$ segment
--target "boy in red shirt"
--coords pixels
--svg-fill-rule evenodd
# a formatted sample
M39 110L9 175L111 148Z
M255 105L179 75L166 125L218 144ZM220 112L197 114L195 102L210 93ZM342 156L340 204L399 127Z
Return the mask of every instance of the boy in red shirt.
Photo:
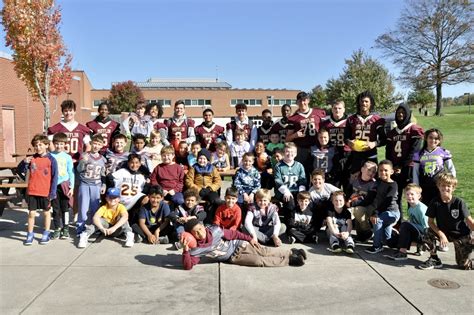
M214 219L213 224L217 225L225 229L234 230L238 230L240 227L242 219L242 212L240 208L237 204L238 192L235 187L229 187L225 193L225 204L218 207Z
M44 218L44 231L41 239L38 243L45 244L49 243L50 237L50 225L51 217L50 208L51 200L56 199L57 179L57 164L55 158L47 152L49 141L47 136L39 134L33 137L31 144L33 146L35 155L25 158L19 167L20 171L25 173L28 169L29 175L27 191L27 198L29 214L28 219L27 237L23 245L32 245L34 236L33 229L35 224L36 210L42 210Z

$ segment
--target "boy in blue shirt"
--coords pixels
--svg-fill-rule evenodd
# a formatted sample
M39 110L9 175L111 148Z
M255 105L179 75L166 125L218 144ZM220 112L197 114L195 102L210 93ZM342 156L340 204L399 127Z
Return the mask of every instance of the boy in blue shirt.
M58 169L57 196L52 202L54 231L51 236L52 240L58 238L65 239L69 238L69 231L68 227L69 219L69 207L73 202L73 195L75 178L73 166L73 161L70 155L65 150L65 146L68 141L68 136L64 133L56 133L53 137L53 143L55 151L50 153L55 159L57 163Z

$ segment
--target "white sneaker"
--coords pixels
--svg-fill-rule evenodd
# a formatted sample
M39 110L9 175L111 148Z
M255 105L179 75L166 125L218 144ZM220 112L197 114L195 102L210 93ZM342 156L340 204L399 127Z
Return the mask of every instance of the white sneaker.
M88 243L89 236L88 236L86 232L82 232L80 235L79 243L78 244L78 248L83 248L87 247Z
M134 238L135 236L133 232L127 232L126 235L125 247L132 247L134 244Z

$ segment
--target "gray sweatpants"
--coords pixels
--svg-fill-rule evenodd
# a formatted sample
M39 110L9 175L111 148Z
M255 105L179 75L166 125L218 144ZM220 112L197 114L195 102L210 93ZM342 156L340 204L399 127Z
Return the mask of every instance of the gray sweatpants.
M279 247L277 248L262 246L259 248L254 247L248 242L244 242L234 253L229 260L230 263L240 265L247 266L268 267L272 267L289 266L289 258L291 254L291 250Z
M329 239L330 247L332 248L335 244L339 245L339 244L342 239L339 238L335 236L330 232L329 228L326 229ZM346 247L350 246L354 247L355 246L352 236L351 238L350 234L346 240L344 240L345 246ZM339 232L346 232L348 228L347 224L337 224L337 228Z

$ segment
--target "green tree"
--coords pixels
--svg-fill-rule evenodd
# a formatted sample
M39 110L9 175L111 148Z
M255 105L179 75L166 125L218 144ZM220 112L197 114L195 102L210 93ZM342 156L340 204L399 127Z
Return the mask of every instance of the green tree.
M310 107L318 107L322 108L326 107L327 103L327 97L325 89L320 85L318 85L313 88L309 94L310 94Z
M420 106L423 108L432 103L434 103L435 99L435 95L434 94L431 90L426 88L416 87L413 91L409 93L407 100L408 104L412 106Z
M472 26L474 22L474 17L470 1L430 0L415 0L408 2L398 21L396 28L376 38L376 46L384 51L386 57L390 57L396 65L401 67L401 80L411 85L417 82L423 82L426 87L436 87L436 115L441 115L442 103L442 88L444 84L453 85L462 82L473 82L474 48Z
M112 86L108 100L111 109L111 113L116 114L123 112L129 112L134 110L137 103L145 101L143 94L139 87L135 85L134 81L127 81L125 82L117 83Z
M352 54L351 58L344 61L346 65L338 78L327 80L326 87L327 102L330 103L338 99L345 101L347 112L355 112L356 107L355 102L356 96L363 91L368 90L373 94L376 104L376 111L385 112L391 110L397 98L394 94L395 89L393 83L393 77L381 63L365 54L363 50L359 49Z
M60 7L54 7L54 0L21 1L15 0L4 0L4 6L2 10L2 21L6 34L6 46L12 48L14 68L17 75L25 84L28 90L35 99L39 99L44 108L43 130L46 131L50 123L50 97L59 95L68 91L72 76L70 65L72 58L65 48L58 26L61 20Z

